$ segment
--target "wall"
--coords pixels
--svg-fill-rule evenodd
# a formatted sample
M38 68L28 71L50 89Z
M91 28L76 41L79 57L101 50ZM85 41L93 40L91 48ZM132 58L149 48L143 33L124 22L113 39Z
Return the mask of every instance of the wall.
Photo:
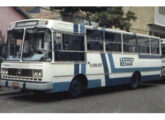
M25 19L24 16L23 16L13 8L11 7L0 7L0 31L1 29L2 33L5 37L6 40L7 36L7 30L10 23L14 21Z
M165 26L165 12L164 14L160 14L159 11L159 7L155 7L155 24L162 25L160 26Z
M154 23L155 13L155 7L123 7L123 10L126 12L129 10L133 11L137 17L136 21L131 21L132 25L130 30L133 32L144 34L149 34L147 33L148 29L148 24L150 24Z

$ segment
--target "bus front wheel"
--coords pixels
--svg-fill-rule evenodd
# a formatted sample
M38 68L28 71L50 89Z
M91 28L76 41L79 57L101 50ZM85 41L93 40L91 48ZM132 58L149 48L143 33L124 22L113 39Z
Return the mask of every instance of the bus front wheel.
M138 88L140 82L140 78L141 79L139 74L138 73L134 73L131 79L130 86L131 89L135 89Z
M78 97L82 94L83 88L83 84L81 80L77 79L73 79L70 85L69 92L70 97L74 98Z

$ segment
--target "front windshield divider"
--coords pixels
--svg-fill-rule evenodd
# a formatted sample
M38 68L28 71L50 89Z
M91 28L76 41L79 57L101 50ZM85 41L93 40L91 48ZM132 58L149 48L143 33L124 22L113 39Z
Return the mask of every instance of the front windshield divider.
M22 57L23 59L23 50L25 38L26 30L26 28L24 28L23 41L22 42L21 51L20 62L24 61L23 60Z

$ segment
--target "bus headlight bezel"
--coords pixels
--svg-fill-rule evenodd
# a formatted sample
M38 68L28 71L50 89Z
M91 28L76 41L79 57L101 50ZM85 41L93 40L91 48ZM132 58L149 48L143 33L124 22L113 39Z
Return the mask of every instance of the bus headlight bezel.
M4 69L3 67L2 71L2 75L8 75L8 69Z
M32 75L33 77L37 77L41 78L42 76L42 70L32 70Z

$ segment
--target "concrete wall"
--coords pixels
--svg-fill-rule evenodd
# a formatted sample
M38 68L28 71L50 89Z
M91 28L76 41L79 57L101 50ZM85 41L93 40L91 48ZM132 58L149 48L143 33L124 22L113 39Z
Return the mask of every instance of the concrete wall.
M155 24L162 25L160 26L165 26L165 14L160 14L159 11L159 7L155 7Z
M123 7L123 10L126 12L129 10L133 11L136 15L137 16L137 20L135 21L131 21L132 25L130 30L133 32L144 34L148 34L147 33L146 31L148 30L148 24L154 23L155 13L155 7Z
M2 33L5 37L6 40L7 36L7 30L10 23L14 21L25 19L24 16L23 16L13 8L11 7L0 7L0 31L1 29Z

